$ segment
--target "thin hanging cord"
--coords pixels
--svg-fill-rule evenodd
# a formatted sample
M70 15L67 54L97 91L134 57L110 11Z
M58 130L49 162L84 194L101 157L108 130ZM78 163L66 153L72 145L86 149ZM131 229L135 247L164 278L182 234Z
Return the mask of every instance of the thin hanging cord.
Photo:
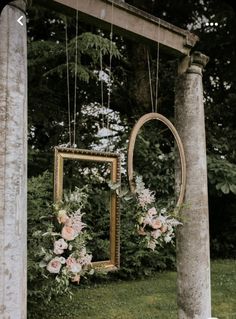
M74 86L74 117L73 122L74 126L73 133L73 147L76 147L75 138L76 140L76 119L77 95L77 81L78 63L78 27L78 10L76 10L76 30L75 47L75 70L74 77L75 75Z
M109 65L109 72L108 93L107 110L107 131L108 133L109 125L109 117L108 110L110 109L111 95L111 90L112 82L111 77L112 59L112 47L113 41L112 43L113 37L113 17L114 19L113 12L113 7L114 5L112 0L111 18L111 22L110 37L110 48ZM109 143L107 143L107 147L105 148L109 148ZM108 139L108 136L107 137Z
M147 57L148 69L149 79L150 95L151 102L152 112L154 112L154 106L153 97L152 82L151 76L150 61L149 52L147 49Z
M68 32L67 19L66 17L65 24L65 28L66 46L66 57L67 75L67 93L68 111L68 121L69 133L68 131L69 137L69 146L71 146L71 122L70 105L70 88L69 71L69 62L68 45Z
M112 48L113 32L113 1L112 3L112 13L111 22L110 39L110 48L109 65L109 79L108 96L108 108L110 108L111 92L111 74L112 58Z
M112 57L112 48L113 32L113 1L112 4L112 13L111 22L110 39L110 47L109 64L109 78L108 95L108 104L107 102L108 108L110 108L111 92L111 73Z
M156 64L156 76L155 93L155 111L157 114L157 107L158 95L159 79L159 48L160 44L159 40L160 40L158 36L157 49ZM159 37L160 35L160 17L159 19L159 24L158 35Z
M101 98L102 114L102 128L106 127L105 126L104 113L104 95L103 91L104 89L103 72L103 64L102 51L100 47L100 74L101 90Z

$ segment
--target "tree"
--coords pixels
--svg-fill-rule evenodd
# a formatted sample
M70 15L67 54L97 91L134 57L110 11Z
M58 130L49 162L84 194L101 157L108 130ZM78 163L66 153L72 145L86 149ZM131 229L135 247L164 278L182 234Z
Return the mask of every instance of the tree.
M57 13L33 6L28 12L29 17L28 38L29 97L29 176L41 173L43 169L52 167L52 148L57 145L68 143L69 139L68 98L68 94L70 94L70 110L71 114L70 121L71 126L73 126L74 99L76 91L77 100L76 113L76 135L79 136L86 134L85 126L89 126L88 130L91 134L85 139L76 139L76 144L81 148L85 148L94 141L96 130L96 126L83 117L81 110L83 105L100 100L100 84L99 80L100 60L100 56L104 56L103 67L105 71L108 66L110 50L113 58L120 58L120 54L115 44L110 42L100 30L96 30L96 34L89 32L89 28L85 29L85 25L79 26L77 42L78 53L77 76L77 86L75 91L75 44L76 44L75 33L76 17L68 18ZM67 88L67 77L65 27L67 23L68 35L68 52L69 92Z

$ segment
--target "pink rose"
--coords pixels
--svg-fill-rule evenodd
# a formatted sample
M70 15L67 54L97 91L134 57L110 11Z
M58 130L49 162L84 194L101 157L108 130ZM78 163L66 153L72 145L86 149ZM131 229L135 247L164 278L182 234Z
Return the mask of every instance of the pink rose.
M160 229L162 233L164 233L168 230L168 226L166 225L162 225L162 227Z
M77 234L74 229L73 227L65 225L62 229L61 234L64 239L70 241L70 240L74 240L77 235Z
M56 257L52 259L48 264L46 268L50 273L55 273L55 274L60 272L61 267L61 263L59 258L57 257Z
M162 232L158 229L156 230L151 232L151 236L155 239L159 238L161 236Z
M77 261L76 260L74 257L69 256L66 261L67 266L70 266Z
M71 281L76 283L79 284L80 280L80 275L75 275L72 279L71 277Z
M162 222L158 219L154 219L151 224L150 226L154 229L158 229L162 227Z
M66 250L68 247L68 245L63 238L60 239L54 242L54 253L58 255L63 253L65 248Z
M148 210L148 214L149 216L153 216L157 214L156 208L154 207L153 207Z

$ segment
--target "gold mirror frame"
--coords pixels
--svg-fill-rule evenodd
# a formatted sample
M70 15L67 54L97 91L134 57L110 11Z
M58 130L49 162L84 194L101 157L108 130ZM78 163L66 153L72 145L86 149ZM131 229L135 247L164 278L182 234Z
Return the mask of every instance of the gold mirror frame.
M147 122L154 120L158 120L165 124L169 128L173 135L175 139L179 151L181 166L181 179L180 192L179 197L177 201L176 208L180 208L183 203L186 185L186 162L184 150L182 142L177 131L174 126L167 118L162 115L158 113L149 113L144 115L138 120L133 128L129 139L128 152L128 176L129 184L131 192L135 192L135 184L133 178L133 158L135 142L138 134L142 126Z
M110 163L111 165L111 179L112 183L120 183L120 156L114 153L102 152L93 151L80 149L68 148L55 147L54 179L54 201L57 202L62 200L63 194L63 173L64 161L65 159L74 160L88 161ZM115 191L111 191L110 206L110 259L103 261L97 261L92 263L94 267L104 269L108 271L114 270L120 267L120 224L119 203L119 199Z

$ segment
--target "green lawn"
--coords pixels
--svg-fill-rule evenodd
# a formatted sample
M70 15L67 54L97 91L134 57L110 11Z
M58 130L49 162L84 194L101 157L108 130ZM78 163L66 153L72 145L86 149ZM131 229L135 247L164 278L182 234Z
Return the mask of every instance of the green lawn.
M74 296L72 300L68 298L58 298L57 302L44 309L39 305L35 312L35 318L52 319L60 318L75 319L146 319L166 319L177 318L176 294L176 272L166 272L164 273L157 273L154 277L142 280L123 282L114 282L107 284L101 284L94 287L75 289ZM222 319L236 319L236 261L230 260L213 261L211 266L212 272L212 294L213 316Z

